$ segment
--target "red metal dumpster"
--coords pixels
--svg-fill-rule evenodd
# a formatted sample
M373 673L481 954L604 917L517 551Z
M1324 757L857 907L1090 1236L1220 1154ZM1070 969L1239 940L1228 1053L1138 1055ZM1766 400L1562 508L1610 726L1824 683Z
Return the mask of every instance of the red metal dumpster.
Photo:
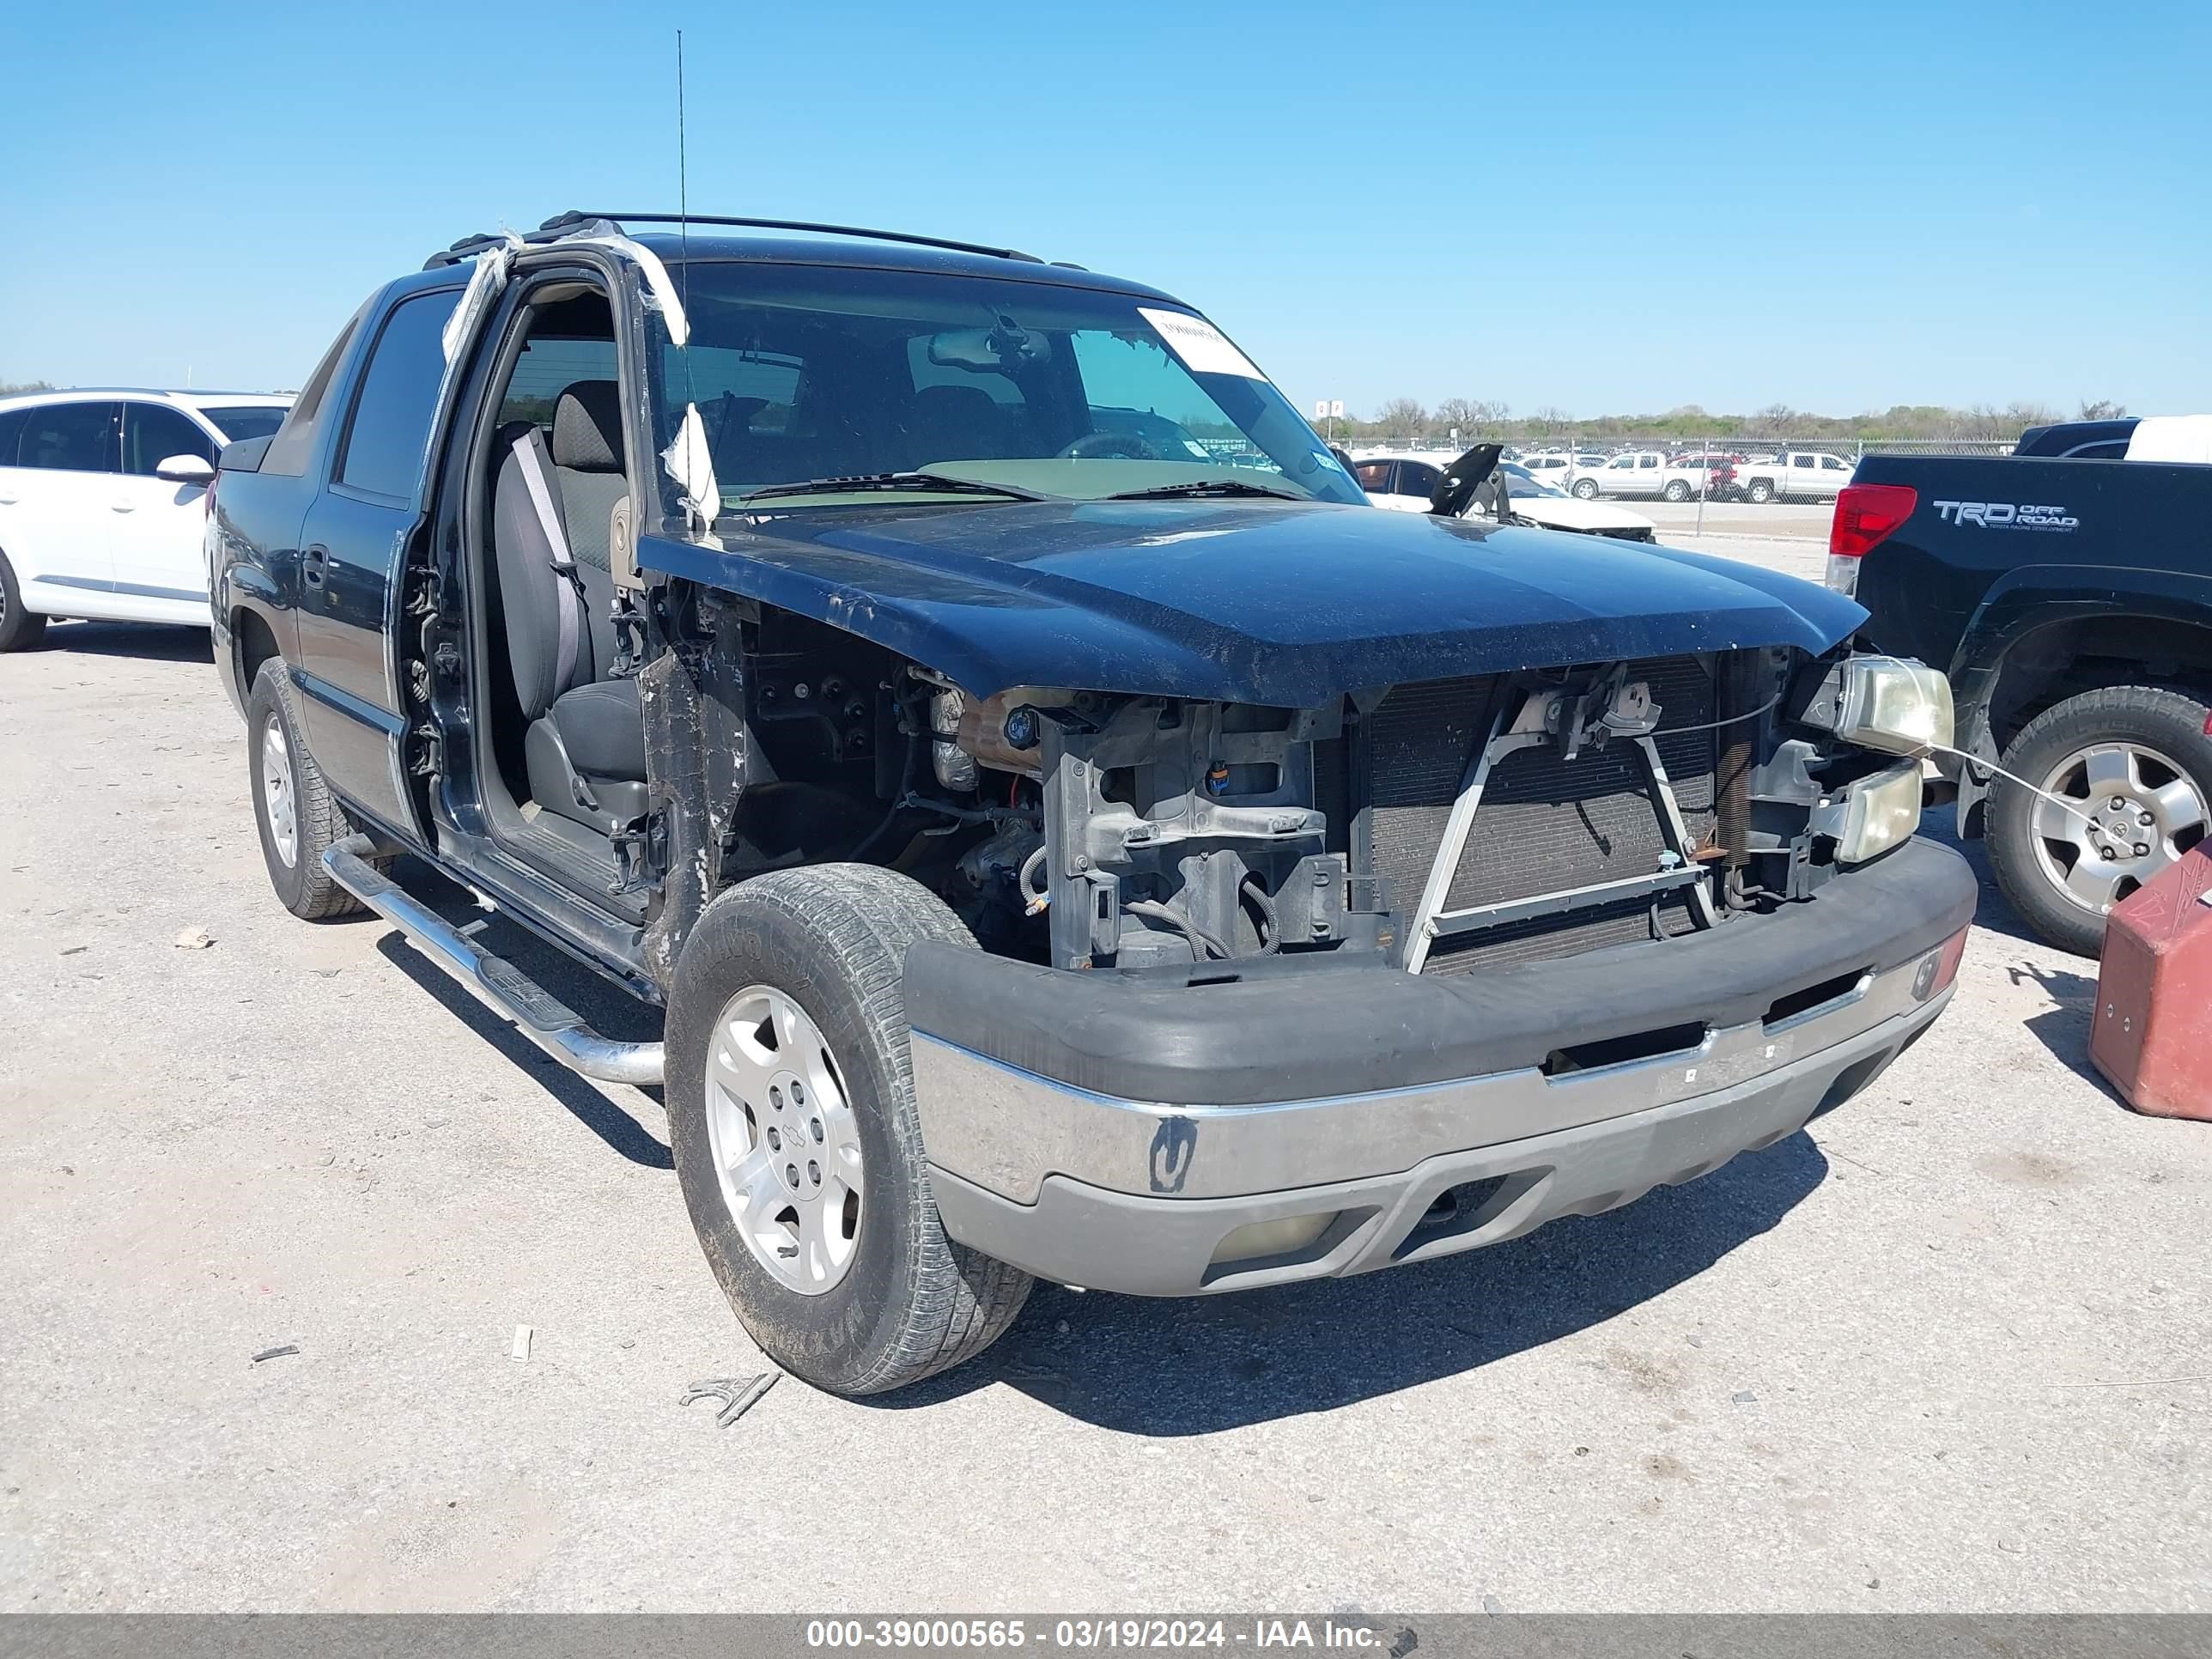
M2090 1049L2093 1061L2136 1110L2154 1115L2212 1120L2212 853L2201 845L2114 908L2108 918Z

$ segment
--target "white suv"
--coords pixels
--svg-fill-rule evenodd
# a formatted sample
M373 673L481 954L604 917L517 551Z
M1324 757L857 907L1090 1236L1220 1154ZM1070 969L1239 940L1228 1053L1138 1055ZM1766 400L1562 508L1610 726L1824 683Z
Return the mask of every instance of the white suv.
M52 616L208 625L210 599L204 541L207 489L223 443L273 434L290 404L289 397L147 390L83 390L0 398L0 652L35 645Z

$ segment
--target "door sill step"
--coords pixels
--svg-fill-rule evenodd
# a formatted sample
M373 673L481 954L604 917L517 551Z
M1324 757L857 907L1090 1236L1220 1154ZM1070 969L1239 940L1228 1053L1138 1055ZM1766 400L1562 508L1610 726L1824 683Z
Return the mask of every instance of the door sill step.
M664 1077L664 1045L660 1042L622 1042L605 1038L513 963L484 950L465 929L449 923L367 862L375 849L369 836L356 834L327 849L322 860L332 877L481 1002L554 1058L580 1075L604 1081L641 1085L659 1084Z

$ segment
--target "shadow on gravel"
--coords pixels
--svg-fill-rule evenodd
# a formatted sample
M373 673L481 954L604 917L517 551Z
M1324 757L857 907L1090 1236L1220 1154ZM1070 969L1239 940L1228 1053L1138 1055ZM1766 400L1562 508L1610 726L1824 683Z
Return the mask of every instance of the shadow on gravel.
M2088 1049L2096 1009L2098 982L2095 975L2021 966L2008 969L2014 981L2033 981L2058 1005L2027 1018L2025 1025L2061 1064L2090 1083L2114 1103L2124 1106L2125 1103L2090 1060Z
M529 1075L614 1152L635 1164L672 1171L672 1158L665 1140L642 1127L587 1080L573 1073L486 1008L394 931L377 940L377 951L449 1015ZM623 1041L650 1041L659 1036L660 1016L578 963L505 919L492 915L480 938L484 946L513 963L606 1036ZM450 921L470 922L483 915L467 892L411 860L399 872L404 884ZM659 1103L658 1089L638 1091ZM368 921L380 928L386 925L373 916ZM427 1007L424 1018L437 1017Z
M1070 1415L1109 1430L1147 1436L1203 1435L1368 1400L1473 1370L1603 1322L1692 1278L1777 1224L1824 1180L1828 1164L1810 1137L1802 1133L1681 1188L1662 1188L1627 1207L1593 1218L1567 1218L1522 1239L1453 1257L1361 1276L1187 1300L1133 1298L1039 1285L1012 1331L973 1364L871 1404L896 1408L930 1405L1001 1382ZM1625 1358L1662 1374L1672 1362L1662 1352Z
M481 1005L394 931L376 944L379 952L437 1004L519 1068L527 1073L553 1097L617 1153L630 1162L658 1170L673 1170L672 1156L665 1145L599 1091L589 1081L575 1075Z
M2039 938L2028 927L2004 896L1991 871L1983 841L1963 841L1955 834L1953 808L1944 805L1924 812L1918 833L1923 838L1952 848L1966 857L1976 875L1979 893L1975 920L1976 926L2044 950L2061 950Z
M79 655L136 658L150 660L212 662L210 639L208 629L162 624L109 622L75 622L49 625L40 650Z

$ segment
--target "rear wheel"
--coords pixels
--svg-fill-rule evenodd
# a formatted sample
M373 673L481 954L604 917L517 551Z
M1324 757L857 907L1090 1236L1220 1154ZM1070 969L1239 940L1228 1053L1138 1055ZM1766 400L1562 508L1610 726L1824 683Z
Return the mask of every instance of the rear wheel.
M28 611L22 605L16 574L3 554L0 556L0 653L33 648L42 641L48 619L45 615Z
M963 1362L997 1340L1021 1310L1031 1282L1027 1274L957 1245L945 1234L932 1196L914 1091L902 977L908 948L926 940L974 949L974 939L949 908L913 880L872 866L835 865L770 872L720 896L696 923L678 964L666 1029L666 1101L673 1156L686 1205L709 1265L748 1334L777 1364L823 1389L853 1396L892 1390Z
M1686 483L1679 479L1668 482L1663 492L1666 500L1677 504L1689 501L1692 493Z
M2133 685L2093 691L2056 704L2024 728L2004 751L2005 768L2040 787L2041 795L2002 775L1993 781L1989 800L1989 853L2000 886L2035 932L2054 944L2087 957L2100 954L2108 912L2203 839L2212 817L2212 738L2205 731L2212 712L2192 695L2161 688Z
M272 888L293 915L311 921L352 915L363 908L357 899L334 879L322 862L323 853L352 830L301 738L296 692L282 662L269 661L258 670L247 705L249 763L260 842Z
M1746 491L1747 499L1753 503L1763 505L1772 501L1776 496L1775 486L1769 481L1762 478L1753 481Z

